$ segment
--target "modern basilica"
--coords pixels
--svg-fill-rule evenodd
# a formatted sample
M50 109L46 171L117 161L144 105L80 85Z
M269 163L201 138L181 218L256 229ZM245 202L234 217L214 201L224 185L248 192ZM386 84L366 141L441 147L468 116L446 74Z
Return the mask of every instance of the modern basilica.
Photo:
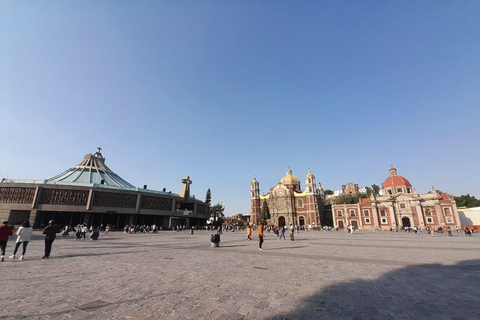
M110 169L106 164L100 147L96 153L85 155L82 161L73 167L49 179L43 180L32 180L0 179L0 220L5 220L12 224L19 224L27 218L36 229L45 226L50 219L54 219L58 225L69 225L86 224L90 226L97 226L109 224L122 229L126 225L155 225L168 228L178 225L193 226L204 226L208 218L208 204L190 195L190 186L193 182L187 177L181 180L183 186L178 193L148 189L146 185L142 188L135 187Z
M309 171L305 178L305 189L301 190L301 185L299 179L292 174L292 170L288 169L286 174L276 186L271 188L268 194L261 195L259 184L255 177L251 183L251 191L250 195L251 201L251 223L254 225L260 225L260 216L264 201L267 203L271 219L269 223L277 226L292 225L301 227L310 225L315 226L321 226L322 221L321 216L324 204L324 193L320 183L316 186L315 176Z

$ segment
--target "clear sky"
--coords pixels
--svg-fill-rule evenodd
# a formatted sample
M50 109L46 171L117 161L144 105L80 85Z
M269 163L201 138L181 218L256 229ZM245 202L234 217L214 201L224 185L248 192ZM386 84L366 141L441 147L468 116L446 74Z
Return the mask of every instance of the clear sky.
M0 178L29 179L50 178L80 162L85 154L94 152L101 145L107 166L135 186L180 191L182 178L189 175L193 181L192 193L203 200L209 187L212 191L212 202L222 202L226 207L226 214L250 212L249 187L255 174L263 194L277 184L289 167L302 182L309 168L325 189L340 189L342 184L353 182L361 186L380 185L388 175L391 164L422 194L433 188L457 195L469 193L480 198L480 1L77 1L4 1L0 3L0 129L1 135Z

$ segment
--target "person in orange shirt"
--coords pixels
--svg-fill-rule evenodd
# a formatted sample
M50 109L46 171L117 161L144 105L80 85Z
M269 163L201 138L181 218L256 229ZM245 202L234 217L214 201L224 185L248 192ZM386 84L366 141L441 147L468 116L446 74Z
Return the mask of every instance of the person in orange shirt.
M260 224L260 225L258 229L259 245L259 250L263 250L262 246L263 242L264 235L264 231L263 220Z
M247 227L247 240L253 240L251 236L252 234L252 228L249 224Z

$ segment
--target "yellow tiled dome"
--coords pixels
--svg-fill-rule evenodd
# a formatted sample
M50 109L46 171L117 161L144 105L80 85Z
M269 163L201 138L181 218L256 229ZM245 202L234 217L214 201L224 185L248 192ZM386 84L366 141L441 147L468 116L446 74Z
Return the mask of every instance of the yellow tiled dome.
M299 181L297 177L296 177L292 174L292 170L288 169L287 172L286 176L285 176L281 179L281 183L288 184L299 183Z

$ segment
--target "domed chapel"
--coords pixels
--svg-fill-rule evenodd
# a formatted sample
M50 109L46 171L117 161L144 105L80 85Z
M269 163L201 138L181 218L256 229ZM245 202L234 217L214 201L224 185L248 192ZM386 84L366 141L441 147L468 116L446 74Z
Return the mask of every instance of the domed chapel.
M425 194L419 194L412 185L408 179L397 174L397 169L391 167L390 174L384 181L381 190L381 195L376 196L372 195L369 199L360 199L360 202L356 204L336 204L332 206L334 226L342 229L349 225L362 229L393 229L409 227L428 228L444 228L449 227L454 228L461 225L455 200L445 193L440 193L432 187L431 191Z
M260 192L259 182L254 177L251 183L251 223L254 225L260 225L260 216L264 201L266 201L270 212L270 223L277 226L282 226L291 224L302 227L308 225L317 226L321 226L321 214L323 210L324 200L324 193L320 183L316 185L315 177L309 169L305 179L305 189L302 190L300 181L297 177L293 175L292 170L288 169L286 174L276 186L272 187L268 193L263 195Z

